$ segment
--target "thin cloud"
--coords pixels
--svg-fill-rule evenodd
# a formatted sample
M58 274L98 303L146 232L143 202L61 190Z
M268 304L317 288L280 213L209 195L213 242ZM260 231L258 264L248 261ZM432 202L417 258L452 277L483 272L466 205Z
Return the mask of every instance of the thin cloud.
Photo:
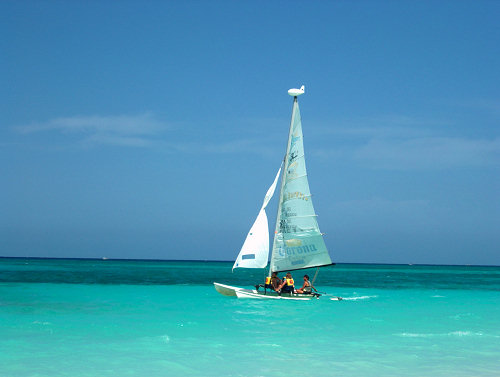
M496 118L500 117L500 99L474 99L476 100L462 101L457 101L456 103L452 103L453 106L457 106L480 110L489 114Z
M349 211L358 210L360 213L369 210L377 214L382 210L401 211L412 211L416 208L428 208L431 203L427 200L390 200L376 197L376 198L357 200L342 201L335 204L338 209L343 209Z
M360 230L367 230L379 232L381 230L402 230L410 228L415 229L432 229L441 219L438 212L430 200L422 199L393 200L376 197L369 199L355 200L335 202L331 202L328 209L337 215L337 226L341 228L352 229L353 227Z
M77 141L79 145L86 147L98 145L107 145L129 147L144 147L161 146L168 150L181 153L194 154L200 153L207 154L238 154L245 153L249 154L272 155L276 146L272 144L273 136L266 135L265 139L256 131L258 136L243 138L238 138L235 131L233 140L208 141L201 135L196 136L194 132L188 132L190 126L185 124L179 128L177 134L171 134L169 140L161 138L162 133L173 128L158 120L150 113L136 115L100 116L79 116L54 118L48 121L13 127L17 132L26 135L57 133ZM241 122L251 123L248 119ZM228 129L228 124L223 125ZM267 121L274 124L274 121Z
M91 116L84 116L62 117L51 119L49 121L14 127L17 131L25 135L29 134L55 132L65 135L76 135L78 140L84 145L101 144L105 144L125 146L142 147L150 145L155 141L155 137L168 128L165 124L157 119L150 113L134 115L102 116L97 115Z
M372 138L367 141L363 140L353 145L328 148L319 148L312 152L319 157L336 161L352 163L368 168L390 170L436 170L453 168L472 167L500 166L500 138L488 139L471 139L455 137L418 137L405 139L399 138Z
M397 170L440 169L485 166L500 166L500 138L475 138L460 136L444 136L439 134L447 130L436 126L448 124L438 120L420 120L409 117L399 116L365 118L365 124L361 124L359 119L355 120L350 124L346 121L339 127L332 127L331 132L344 137L338 145L333 145L328 148L318 148L314 153L323 158L331 158L337 161L343 161L375 169Z
M98 134L91 136L82 141L83 144L87 145L104 144L120 146L139 147L146 147L152 145L153 141L149 139L138 137L125 136L113 135L103 135Z
M463 167L500 165L500 139L470 139L454 137L425 137L423 138L413 138L405 140L371 140L364 145L357 148L353 153L354 159L366 165L368 164L374 168L389 169L432 169L455 168Z
M228 154L237 154L242 153L246 154L273 155L276 149L269 143L262 142L262 139L237 139L224 142L179 142L169 146L179 152L188 153Z
M374 197L370 199L344 201L333 203L330 209L338 213L349 213L352 218L371 217L376 218L380 218L381 214L389 215L392 217L404 216L411 214L415 217L423 217L431 208L430 201L428 200L417 199L409 200L392 200ZM347 221L352 221L347 217L346 217Z
M370 138L377 137L395 138L400 137L412 137L425 136L429 135L430 130L438 126L446 126L451 123L444 120L434 119L421 119L404 115L393 114L389 115L366 117L362 117L351 119L347 119L336 121L331 125L318 125L315 132L321 134L330 134L346 136Z

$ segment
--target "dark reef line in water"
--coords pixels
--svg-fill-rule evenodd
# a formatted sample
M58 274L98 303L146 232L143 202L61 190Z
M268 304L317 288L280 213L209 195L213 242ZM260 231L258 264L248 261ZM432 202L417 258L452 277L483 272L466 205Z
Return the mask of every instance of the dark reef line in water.
M0 283L42 283L75 284L130 285L210 285L215 281L232 285L249 286L262 282L268 270L256 270L240 269L231 273L232 262L202 261L114 260L91 259L1 258L0 263ZM500 291L500 267L415 265L359 264L338 264L334 266L322 268L316 283L318 287L389 289L455 289ZM292 273L297 280L304 274L314 275L315 270L305 270Z

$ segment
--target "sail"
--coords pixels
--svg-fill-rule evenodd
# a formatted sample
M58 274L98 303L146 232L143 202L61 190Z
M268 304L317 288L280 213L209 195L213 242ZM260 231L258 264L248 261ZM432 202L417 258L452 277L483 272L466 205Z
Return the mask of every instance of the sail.
M264 199L263 204L256 219L247 236L240 252L232 268L263 268L267 266L269 250L269 233L267 216L265 210L266 207L274 193L281 170L281 166L272 184L269 188Z
M328 265L332 263L318 225L310 193L305 162L301 120L297 97L295 97L293 106L291 123L284 168L281 184L278 212L272 252L270 271L276 272Z

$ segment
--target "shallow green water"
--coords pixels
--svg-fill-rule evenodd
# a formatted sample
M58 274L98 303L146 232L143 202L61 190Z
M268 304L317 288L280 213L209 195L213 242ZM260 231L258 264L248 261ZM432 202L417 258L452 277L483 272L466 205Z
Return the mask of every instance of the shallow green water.
M340 302L323 299L311 302L259 301L228 298L217 294L212 285L212 281L247 286L261 280L265 272L248 270L231 273L231 263L67 260L0 259L0 376L326 376L498 376L500 372L500 267L395 266L383 265L341 265L323 269L317 281L318 289L347 298ZM293 274L300 280L301 271Z

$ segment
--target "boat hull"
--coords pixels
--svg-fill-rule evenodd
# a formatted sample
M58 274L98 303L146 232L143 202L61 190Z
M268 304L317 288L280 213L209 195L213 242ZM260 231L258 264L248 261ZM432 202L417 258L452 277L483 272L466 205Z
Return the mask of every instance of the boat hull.
M257 293L257 291L243 288L226 285L214 282L214 286L217 291L218 292L224 296L228 296L237 297L237 293L235 292L241 291L245 291L251 293Z
M243 290L241 291L235 291L237 298L244 298L270 300L288 300L303 301L307 301L320 298L318 295L304 295L298 294L286 295L270 294L266 294L262 292L248 292Z
M221 295L240 298L265 299L275 299L296 300L303 301L307 300L316 299L320 297L318 295L298 294L286 294L280 295L276 293L269 291L265 292L237 287L222 284L214 282L214 287Z

